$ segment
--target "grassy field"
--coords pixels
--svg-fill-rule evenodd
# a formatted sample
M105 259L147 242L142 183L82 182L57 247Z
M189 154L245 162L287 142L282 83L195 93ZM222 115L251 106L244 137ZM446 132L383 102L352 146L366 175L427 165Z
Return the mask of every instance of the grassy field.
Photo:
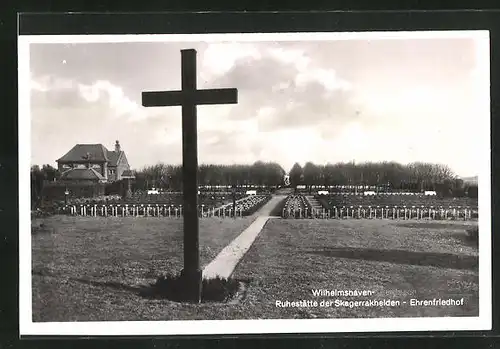
M150 218L90 218L54 217L34 222L35 227L43 221L44 227L35 229L32 237L33 255L33 321L160 320L358 317L418 316L470 316L478 314L478 281L477 248L464 240L466 222L426 222L366 220L291 220L273 219L269 221L235 271L234 277L249 281L244 297L238 302L231 304L208 303L195 305L143 298L138 295L136 285L152 282L159 272L176 272L182 267L182 220ZM275 300L322 300L311 295L311 289L344 289L373 291L374 295L367 299L442 298L465 298L465 305L461 307L325 308L276 308ZM204 219L200 221L200 247L202 264L206 264L251 222L250 218L237 219Z
M176 273L182 269L183 219L141 218L126 217L112 218L54 216L49 218L34 220L32 224L33 312L33 321L117 320L123 318L148 319L148 302L130 306L128 297L123 295L135 291L134 286L152 282L162 273ZM200 220L200 262L202 266L207 264L228 244L252 222L252 218L223 219L213 218Z
M272 220L266 226L235 272L234 277L244 277L252 280L244 302L254 318L322 318L444 316L478 316L478 251L476 246L465 239L465 230L471 222L435 222L364 220ZM286 308L276 307L275 301L324 300L400 300L400 307L332 307ZM364 290L374 292L370 297L319 297L312 294L312 289L343 290ZM464 306L409 306L410 299L457 298L464 298Z

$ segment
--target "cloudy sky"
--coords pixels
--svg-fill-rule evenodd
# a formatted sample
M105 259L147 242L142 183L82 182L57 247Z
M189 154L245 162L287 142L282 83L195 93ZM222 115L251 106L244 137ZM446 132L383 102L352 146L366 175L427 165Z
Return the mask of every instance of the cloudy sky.
M195 48L198 52L198 88L238 88L238 105L198 106L199 163L251 163L257 160L277 161L287 170L296 162L332 163L342 161L428 161L448 164L459 176L477 175L479 144L478 136L482 121L490 116L477 114L484 99L485 85L477 72L482 62L478 62L477 43L472 39L435 39L269 42L160 42L55 44L37 43L30 44L32 164L53 164L76 143L101 143L110 149L119 140L131 166L137 168L158 163L181 163L181 107L145 108L141 106L141 91L176 90L181 86L180 49Z

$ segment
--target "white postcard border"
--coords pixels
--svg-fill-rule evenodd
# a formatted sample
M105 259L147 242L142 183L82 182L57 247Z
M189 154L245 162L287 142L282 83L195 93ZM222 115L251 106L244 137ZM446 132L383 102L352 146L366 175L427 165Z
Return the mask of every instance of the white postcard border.
M320 33L266 33L220 34L128 35L74 35L20 36L18 40L19 112L19 270L19 295L20 335L177 335L303 333L380 332L421 331L451 331L490 330L492 325L491 234L490 94L489 32L484 30L472 31L362 32ZM293 41L423 39L448 38L472 38L477 39L479 59L485 64L478 73L485 79L485 91L481 91L484 101L484 109L477 112L487 120L477 119L483 121L480 137L482 141L481 166L478 179L479 189L479 224L481 232L479 243L481 250L479 257L479 317L423 318L315 319L249 320L148 321L72 322L33 322L32 318L30 196L30 175L31 141L29 44L34 43L165 42L239 42L262 41Z

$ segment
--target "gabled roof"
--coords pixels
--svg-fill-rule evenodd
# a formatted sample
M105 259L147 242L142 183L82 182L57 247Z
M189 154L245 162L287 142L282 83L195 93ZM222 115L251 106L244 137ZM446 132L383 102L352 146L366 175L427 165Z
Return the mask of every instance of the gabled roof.
M95 169L91 168L84 168L82 169L77 168L73 169L70 169L62 173L60 179L65 180L104 180L105 178L98 172Z
M117 166L117 164L119 160L123 153L123 151L118 152L114 151L109 151L108 149L107 153L107 157L109 160L109 166Z
M90 156L90 160L99 162L103 161L108 161L108 150L101 144L77 144L67 153L64 156L57 160L57 162L75 162L84 161L89 153Z
M124 170L121 176L123 178L135 178L135 177L134 173L130 170Z

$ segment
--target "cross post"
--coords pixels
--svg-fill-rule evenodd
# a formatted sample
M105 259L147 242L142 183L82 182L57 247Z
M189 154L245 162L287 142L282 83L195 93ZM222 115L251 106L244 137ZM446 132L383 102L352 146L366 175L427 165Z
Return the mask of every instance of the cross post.
M182 129L183 173L184 239L184 268L181 272L187 302L201 303L202 274L199 261L199 228L197 171L198 167L197 144L197 105L228 104L237 104L237 89L212 89L198 90L196 80L196 50L192 49L181 50L181 91L164 91L142 92L142 105L145 107L182 106Z

